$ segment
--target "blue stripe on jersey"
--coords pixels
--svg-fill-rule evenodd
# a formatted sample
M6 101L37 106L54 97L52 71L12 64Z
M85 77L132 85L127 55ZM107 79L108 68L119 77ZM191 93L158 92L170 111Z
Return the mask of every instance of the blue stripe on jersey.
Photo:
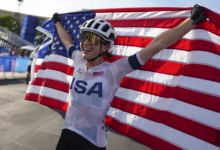
M142 66L138 60L136 54L133 55L128 57L128 60L131 67L135 70L141 67Z
M72 53L76 50L75 46L71 46L69 49L69 56L72 57Z

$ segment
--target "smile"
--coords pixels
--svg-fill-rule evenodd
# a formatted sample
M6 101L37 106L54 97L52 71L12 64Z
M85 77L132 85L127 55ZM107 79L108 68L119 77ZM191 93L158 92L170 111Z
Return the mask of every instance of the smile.
M84 48L84 52L85 51L87 52L92 51L92 49L86 48Z

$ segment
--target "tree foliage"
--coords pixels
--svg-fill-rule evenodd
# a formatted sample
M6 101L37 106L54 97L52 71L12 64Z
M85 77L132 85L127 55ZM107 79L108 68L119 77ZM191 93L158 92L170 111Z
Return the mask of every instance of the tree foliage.
M8 30L17 34L21 33L20 32L21 24L19 21L15 20L13 16L9 15L2 15L4 16L0 16L0 26L1 26Z

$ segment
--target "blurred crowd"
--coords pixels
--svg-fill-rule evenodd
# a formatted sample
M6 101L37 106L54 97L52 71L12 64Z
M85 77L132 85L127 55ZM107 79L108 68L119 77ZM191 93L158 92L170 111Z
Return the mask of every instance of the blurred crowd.
M20 49L19 49L15 47L11 47L9 51L9 55L20 56L25 57L29 57L31 52L31 51Z
M16 56L29 57L31 53L32 52L27 50L21 49L17 49L19 48L15 47L12 46L9 50L9 55Z

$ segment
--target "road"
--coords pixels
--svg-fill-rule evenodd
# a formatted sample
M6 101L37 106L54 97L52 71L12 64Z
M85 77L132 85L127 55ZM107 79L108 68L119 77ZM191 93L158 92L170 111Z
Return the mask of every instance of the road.
M65 112L47 107L33 102L23 100L27 86L28 85L24 84L25 80L24 78L10 79L5 79L1 78L0 81L0 140L0 150L55 150L56 145L58 141L61 131L65 114ZM108 141L107 150L151 150L151 149L131 139L116 132L108 127ZM25 77L25 74L22 76Z

